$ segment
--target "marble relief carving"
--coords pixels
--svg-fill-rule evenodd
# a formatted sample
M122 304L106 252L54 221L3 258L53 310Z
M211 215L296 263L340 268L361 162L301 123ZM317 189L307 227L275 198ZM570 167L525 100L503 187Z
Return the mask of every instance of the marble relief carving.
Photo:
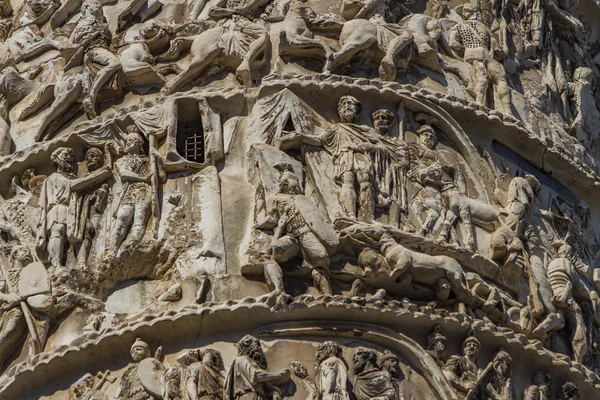
M597 395L600 382L600 237L598 232L600 34L596 26L600 10L598 1L236 0L145 1L49 0L0 0L0 391L17 398L122 399L479 399L573 399ZM89 367L78 370L71 354L87 354L95 348ZM367 333L356 327L354 342L344 335L354 323L378 327ZM184 322L221 313L215 326ZM533 348L538 352L525 370L522 355ZM325 325L338 319L345 328L334 334ZM46 380L62 371L54 394ZM333 319L319 308L345 309ZM45 383L30 389L22 382L39 378ZM305 325L317 327L313 336L301 332ZM411 314L409 325L400 314Z

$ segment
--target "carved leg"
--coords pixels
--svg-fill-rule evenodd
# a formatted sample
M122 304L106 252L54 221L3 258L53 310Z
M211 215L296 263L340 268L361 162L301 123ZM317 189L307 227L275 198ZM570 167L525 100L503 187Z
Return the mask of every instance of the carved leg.
M48 126L53 122L60 119L60 116L69 110L77 101L80 96L83 89L81 81L79 79L68 81L67 87L71 84L73 85L72 89L61 91L57 94L55 94L55 99L47 114L42 118L36 138L36 141L41 141L50 137L45 137Z
M441 217L440 213L436 210L432 208L430 208L427 212L426 218L421 227L419 233L422 236L426 236L430 233L438 219Z
M279 265L275 262L267 262L264 267L264 272L265 280L270 291L276 293L285 293L284 287L283 276L283 272Z
M349 295L350 297L354 297L359 296L361 291L362 291L364 285L361 279L355 279L353 282Z
M476 99L476 102L482 105L487 105L487 92L489 81L488 75L486 66L482 62L478 61L473 61L472 68L473 66L474 82L474 90Z
M92 244L92 240L95 235L95 231L93 226L90 221L86 221L86 224L83 241L79 250L78 257L77 256L78 263L80 267L84 267L87 261Z
M87 97L82 102L84 109L90 116L95 117L96 113L95 109L97 96L102 88L113 76L121 67L119 58L106 49L101 48L97 48L86 54L86 62L91 63L95 63L103 66L99 72L98 72Z
M211 44L209 43L206 49L202 49L202 52L196 55L187 70L178 75L176 78L166 84L161 91L164 94L172 94L176 92L196 78L208 67L219 54L221 50L217 46L217 44Z
M313 269L312 274L314 285L323 295L333 295L330 283L329 278L324 270L319 268L315 268L317 269Z
M466 247L471 250L475 250L475 244L473 232L473 228L471 214L471 208L467 205L460 205L459 207L460 214L460 218L462 222L466 229Z
M351 218L356 218L356 202L357 202L355 189L354 186L354 173L351 171L347 171L342 174L342 179L341 198L342 204L347 214Z
M574 303L575 310L570 309L565 311L565 317L572 329L572 345L573 357L577 362L582 363L588 351L587 333L585 321L578 305Z
M408 67L409 62L412 56L413 35L409 32L405 32L390 42L386 51L386 54L382 60L379 69L379 76L382 81L396 81L397 65L403 73Z
M139 244L143 238L146 231L146 226L151 213L150 214L151 206L151 200L147 200L142 203L135 205L135 210L133 220L133 222L129 236L130 236L131 244L132 248Z
M324 69L324 73L335 73L336 69L341 65L345 65L349 64L352 59L360 52L366 50L372 46L377 42L376 38L370 38L363 42L364 43L351 42L343 44L342 48L336 53L330 55L327 63Z
M302 249L303 258L313 267L322 269L325 271L329 270L330 259L326 249L317 237L311 232L307 232L299 238L299 242Z
M498 97L501 103L501 108L504 113L508 115L512 115L511 104L511 91L507 83L506 78L506 74L503 66L498 62L494 60L487 61L487 70L493 82L496 87Z
M297 240L289 236L283 236L273 243L271 250L272 250L272 254L273 260L279 263L283 263L301 254L301 247Z
M48 241L47 249L50 261L52 266L56 268L62 266L62 258L64 247L64 243L66 235L66 225L61 223L56 222L51 225L50 231L50 237Z
M252 87L252 83L250 66L261 57L265 60L265 54L266 48L269 42L269 37L268 33L264 33L262 36L250 44L248 51L241 64L236 70L236 77L240 83L248 87Z
M538 338L543 341L545 340L547 333L559 330L565 327L565 320L564 316L561 311L556 313L551 313L533 330L532 335Z
M120 254L120 248L127 235L129 229L133 221L134 205L126 204L121 206L116 217L116 223L113 232L112 231L113 244L111 247L113 252L113 256L116 256Z
M22 111L17 118L19 122L27 119L41 110L45 109L47 105L54 97L55 85L46 85L41 88L37 89L35 97L28 105L24 107ZM65 96L70 90L64 90ZM59 97L63 93L64 92L59 93Z
M450 232L451 228L455 225L457 218L458 218L456 214L453 210L446 210L446 215L441 227L440 231L438 236L444 241L448 242L450 238Z
M2 325L0 335L0 368L1 368L9 356L14 352L16 347L26 333L26 328L27 328L24 316L20 308L16 307L7 311L4 317L4 322Z
M375 203L373 186L368 172L364 171L360 171L356 173L356 178L359 185L359 207L358 220L362 222L371 223L373 222L375 213Z

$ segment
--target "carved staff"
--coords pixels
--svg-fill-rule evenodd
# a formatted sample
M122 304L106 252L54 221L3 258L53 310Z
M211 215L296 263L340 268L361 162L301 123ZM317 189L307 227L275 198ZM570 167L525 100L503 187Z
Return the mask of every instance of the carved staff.
M42 350L42 346L41 339L35 325L35 320L31 311L29 307L25 301L21 299L20 304L33 344L35 354L39 354ZM6 265L7 261L4 255L0 254L0 268L7 284L8 290L10 294L14 294L20 297L18 292L18 288L14 286L12 281L10 279Z
M157 158L156 139L155 134L149 134L149 152L151 172L151 183L153 191L152 208L152 212L154 220L153 223L154 227L153 232L154 237L157 238L158 236L158 229L160 220L159 189L158 184L159 180L158 173L158 163Z

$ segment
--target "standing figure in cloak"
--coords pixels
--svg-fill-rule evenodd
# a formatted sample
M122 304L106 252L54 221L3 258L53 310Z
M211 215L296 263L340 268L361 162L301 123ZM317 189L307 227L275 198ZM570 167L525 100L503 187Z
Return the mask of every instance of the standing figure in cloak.
M81 205L80 216L77 220L77 227L73 229L75 242L82 242L78 254L78 262L80 266L84 266L87 261L92 245L92 241L96 235L100 227L102 216L107 204L108 190L108 186L105 182L101 187L89 192L82 196L81 201ZM93 173L99 169L104 165L104 156L101 150L97 148L91 148L86 152L85 159L88 175Z
M41 211L38 227L37 250L42 254L47 250L49 263L55 268L63 266L62 259L67 233L67 228L76 216L71 207L75 205L75 197L78 192L107 179L112 175L109 167L103 167L84 177L80 178L73 174L74 154L72 149L65 147L60 147L51 154L51 162L57 171L48 176L43 183L39 203Z
M221 400L223 395L223 389L225 381L225 373L221 354L216 350L208 348L203 350L194 351L195 362L190 363L189 372L186 383L186 389L190 400Z
M484 371L473 390L467 395L466 400L517 400L511 378L512 364L512 357L502 349L495 355L493 360Z
M341 204L349 217L353 219L357 217L357 203L359 203L358 212L358 220L366 222L372 222L374 218L375 203L374 196L374 176L382 176L381 165L373 165L373 157L383 160L386 159L388 150L374 131L366 126L359 125L354 123L359 117L363 105L353 96L343 96L338 103L338 113L341 123L333 124L322 136L314 136L297 133L290 134L283 138L282 145L286 148L296 147L303 144L321 147L332 156L334 180L341 186L340 191Z
M234 359L227 374L224 390L223 400L281 400L280 389L274 384L288 382L291 373L289 369L283 369L277 373L269 373L266 371L267 367L267 361L259 340L249 335L245 335L237 344L238 350L238 357Z
M351 400L347 388L348 384L348 374L346 365L342 357L342 350L340 345L332 341L326 341L319 346L316 356L316 382L319 392L321 400Z
M381 173L375 177L378 187L377 204L389 204L389 215L388 224L395 227L399 225L401 214L406 214L408 207L406 179L407 178L408 156L407 147L401 138L393 138L391 130L395 120L394 114L390 111L385 109L376 109L371 115L374 128L383 144L387 150L385 153L379 152L374 153L375 159L374 161L375 171ZM383 159L378 158L383 155Z
M370 400L374 399L381 400L398 400L396 391L392 383L390 373L386 370L380 368L377 364L377 354L372 350L361 347L357 349L354 358L354 372L355 376L354 383L354 394L358 400Z

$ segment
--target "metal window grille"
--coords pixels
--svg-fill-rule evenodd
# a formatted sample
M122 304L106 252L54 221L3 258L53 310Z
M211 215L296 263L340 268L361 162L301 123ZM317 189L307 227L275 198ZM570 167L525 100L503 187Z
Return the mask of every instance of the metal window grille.
M201 121L191 121L187 122L184 122L179 126L178 151L183 157L189 161L201 163L204 162L204 134Z

